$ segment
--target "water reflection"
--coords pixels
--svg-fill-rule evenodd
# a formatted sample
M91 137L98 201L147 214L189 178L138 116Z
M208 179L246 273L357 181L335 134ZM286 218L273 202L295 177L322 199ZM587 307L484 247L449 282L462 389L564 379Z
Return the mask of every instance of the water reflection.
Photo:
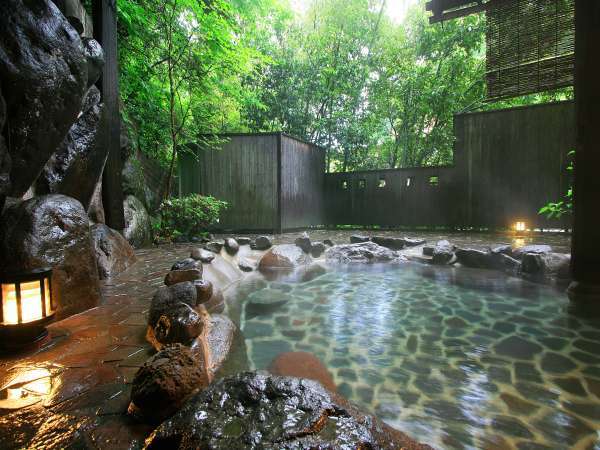
M566 296L556 290L494 272L407 264L398 266L355 266L322 274L306 282L267 282L247 290L237 299L241 323L252 368L264 369L276 355L288 351L310 351L323 360L330 369L341 394L395 426L441 448L483 448L493 443L526 448L535 444L564 449L588 445L596 441L596 430L600 428L600 320L588 315L579 315L569 310ZM261 314L246 317L243 310L248 304L282 298L287 299Z
M32 405L41 401L50 395L52 391L58 387L59 378L54 376L60 372L60 367L53 365L34 365L32 366L17 366L11 370L10 380L0 388L0 409L17 409Z

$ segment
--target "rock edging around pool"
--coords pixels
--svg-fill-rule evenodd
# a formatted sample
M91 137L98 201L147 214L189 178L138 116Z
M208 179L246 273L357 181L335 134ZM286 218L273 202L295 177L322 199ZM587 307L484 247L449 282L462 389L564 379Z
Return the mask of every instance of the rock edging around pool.
M138 420L159 426L145 441L145 448L196 448L206 445L216 449L253 448L326 448L420 449L427 450L432 447L419 444L375 418L361 413L347 402L315 381L295 376L311 374L291 373L294 377L285 377L256 372L244 372L214 381L232 348L233 339L240 332L233 322L223 314L224 304L222 290L258 268L262 273L310 267L313 260L309 252L320 258L326 248L325 244L302 248L291 244L272 247L268 238L241 243L231 237L222 242L209 242L202 248L193 249L189 258L175 262L165 278L165 284L156 291L150 306L146 338L157 351L138 371L133 379L129 414Z

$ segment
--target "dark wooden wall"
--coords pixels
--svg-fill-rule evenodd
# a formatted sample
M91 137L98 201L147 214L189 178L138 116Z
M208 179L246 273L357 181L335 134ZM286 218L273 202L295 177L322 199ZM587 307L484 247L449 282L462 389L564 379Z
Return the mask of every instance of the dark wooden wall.
M523 219L533 227L557 227L557 221L549 221L538 214L538 209L550 201L556 201L564 196L569 186L568 161L568 152L575 149L575 127L574 106L571 101L494 111L456 115L454 119L455 137L455 163L463 194L460 202L464 224L484 227L507 228L518 219Z
M455 168L443 167L434 168L423 168L380 170L360 172L327 174L325 183L327 223L333 225L360 225L364 226L377 225L390 227L403 226L412 227L438 225L443 226L452 226L459 220L454 206L456 185ZM430 184L430 177L437 177L438 185ZM379 187L380 181L385 181L385 186ZM410 186L406 183L410 177ZM364 187L360 187L363 179Z
M323 211L325 154L324 150L312 144L300 141L282 133L281 138L281 189L280 193L281 219L281 229L286 230L324 224Z
M186 195L190 193L199 193L212 196L228 202L230 206L222 215L219 227L225 230L271 231L279 228L279 219L277 179L278 173L278 134L241 135L223 135L228 141L219 149L199 149L196 155L181 153L179 160L179 177L180 195Z
M568 161L567 153L575 147L574 110L572 101L534 106L456 115L454 119L455 137L454 165L450 167L397 169L361 172L326 174L325 179L326 220L328 224L399 226L430 226L490 228L509 228L518 220L524 220L529 227L544 228L569 227L568 217L559 222L548 220L538 214L539 209L548 202L561 199L569 187ZM439 176L439 184L433 187L429 182L431 176ZM385 179L386 187L378 188L379 179ZM414 177L410 187L405 186L407 177ZM359 188L359 180L365 180L365 188ZM347 180L347 189L341 185Z

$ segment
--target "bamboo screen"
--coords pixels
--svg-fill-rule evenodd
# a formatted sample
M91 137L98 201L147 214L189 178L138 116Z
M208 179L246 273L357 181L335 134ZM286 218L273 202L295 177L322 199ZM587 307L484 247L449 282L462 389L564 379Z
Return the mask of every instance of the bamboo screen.
M488 100L508 98L573 85L575 36L574 15L574 0L491 0L487 5L487 18L486 43L487 63L486 75Z

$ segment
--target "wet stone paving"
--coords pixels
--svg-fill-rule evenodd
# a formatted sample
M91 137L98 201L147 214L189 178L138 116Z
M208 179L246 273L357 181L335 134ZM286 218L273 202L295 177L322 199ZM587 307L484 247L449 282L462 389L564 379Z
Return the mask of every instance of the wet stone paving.
M278 353L290 351L309 351L321 358L333 374L340 394L399 429L438 448L533 449L585 449L600 448L597 431L600 427L600 320L569 313L567 296L553 289L488 271L436 268L403 264L398 266L362 268L329 271L308 282L300 283L253 281L228 299L231 305L240 309L240 320L252 367L264 370Z

